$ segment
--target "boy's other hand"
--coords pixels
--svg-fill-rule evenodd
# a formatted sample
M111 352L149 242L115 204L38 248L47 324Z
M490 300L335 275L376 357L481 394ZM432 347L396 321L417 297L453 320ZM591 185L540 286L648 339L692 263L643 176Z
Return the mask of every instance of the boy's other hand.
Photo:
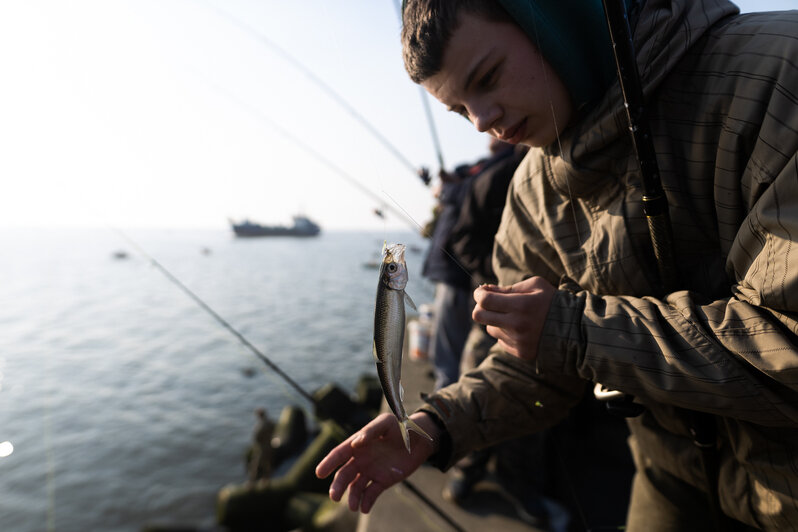
M534 361L537 357L538 346L544 322L549 310L556 288L541 277L532 277L507 287L492 285L484 285L477 288L474 293L476 304L472 314L474 321L487 326L487 332L496 339L506 352L525 360Z

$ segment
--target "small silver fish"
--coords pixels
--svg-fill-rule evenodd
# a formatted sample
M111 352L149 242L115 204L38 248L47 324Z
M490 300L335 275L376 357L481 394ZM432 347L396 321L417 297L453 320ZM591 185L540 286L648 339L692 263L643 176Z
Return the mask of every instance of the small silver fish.
M384 245L377 290L375 308L373 352L377 367L378 376L386 399L390 408L398 420L406 448L410 453L410 443L408 429L412 430L431 440L430 436L407 416L403 403L404 392L400 383L402 355L405 327L405 302L415 309L415 305L405 291L408 278L408 274L404 256L405 246L401 244Z

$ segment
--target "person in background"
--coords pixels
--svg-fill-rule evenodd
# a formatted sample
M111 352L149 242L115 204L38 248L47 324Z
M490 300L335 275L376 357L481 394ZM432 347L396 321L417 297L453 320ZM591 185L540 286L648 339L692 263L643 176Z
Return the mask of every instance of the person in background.
M437 203L429 249L423 265L422 275L435 283L434 320L431 334L432 344L430 355L434 365L436 390L455 382L459 376L463 350L472 327L473 290L488 271L494 236L506 195L507 185L520 159L515 153L514 146L492 138L488 146L490 155L472 164L459 164L452 173L443 171L439 173L440 183L435 192ZM517 150L521 157L525 150Z
M267 410L263 408L256 408L255 413L257 419L247 462L247 467L248 479L251 483L261 479L266 479L271 477L273 457L272 439L275 429L275 424L269 416Z
M409 76L454 112L464 115L479 130L532 148L515 174L494 247L493 264L499 283L476 289L474 317L497 341L497 347L478 368L461 376L458 382L434 393L412 417L433 439L413 436L408 454L391 415L381 415L330 452L316 468L322 478L337 470L329 494L337 501L348 487L350 508L368 512L379 494L429 460L444 470L470 452L525 433L543 430L562 420L597 382L635 397L643 412L627 420L636 468L625 530L791 530L798 521L798 276L798 64L798 11L743 14L726 0L626 0L652 138L672 222L677 288L663 291L651 242L639 174L600 2L585 0L579 3L520 0L407 0L403 13L403 48ZM716 433L709 443L699 435L705 430Z
M423 265L422 275L435 284L434 319L431 334L430 358L433 364L435 375L434 389L437 390L457 381L462 351L472 323L471 313L474 305L471 286L471 279L468 272L453 258L449 244L450 233L459 216L462 203L470 181L473 177L473 165L459 165L452 174L441 170L439 176L441 181L435 192L438 202L436 209L435 220L427 255Z
M468 500L476 484L486 476L491 458L495 461L496 478L505 493L515 505L520 517L531 526L547 525L557 530L567 530L568 516L556 507L557 503L543 496L547 477L545 440L542 434L534 434L473 452L458 461L450 470L442 495L446 500L468 508ZM450 232L448 244L454 259L470 274L472 291L482 284L496 282L491 263L495 234L499 226L509 186L514 172L527 152L527 146L517 146L489 136L489 156L477 162L470 171L475 174L467 183L458 217ZM496 340L488 335L484 326L473 321L460 360L460 374L476 368L485 358Z

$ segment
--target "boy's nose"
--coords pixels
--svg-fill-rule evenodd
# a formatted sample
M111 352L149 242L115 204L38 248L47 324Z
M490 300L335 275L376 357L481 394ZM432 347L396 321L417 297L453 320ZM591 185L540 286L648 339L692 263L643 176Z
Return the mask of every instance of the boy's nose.
M470 110L471 120L477 130L481 132L485 132L489 131L501 116L501 110L499 106L489 102L475 104Z

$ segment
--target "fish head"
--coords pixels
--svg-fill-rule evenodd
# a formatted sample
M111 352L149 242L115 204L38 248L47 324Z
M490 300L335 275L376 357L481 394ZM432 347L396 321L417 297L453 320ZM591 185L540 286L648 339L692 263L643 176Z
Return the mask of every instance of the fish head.
M390 244L385 246L383 250L382 263L380 269L380 280L389 288L395 290L404 290L408 280L408 275L407 268L404 256L406 245L398 244Z

